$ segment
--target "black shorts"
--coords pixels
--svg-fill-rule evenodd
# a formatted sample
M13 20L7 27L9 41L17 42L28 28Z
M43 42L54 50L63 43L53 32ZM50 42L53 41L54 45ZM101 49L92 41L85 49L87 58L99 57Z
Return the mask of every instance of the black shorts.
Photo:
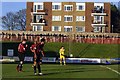
M33 58L34 62L38 62L37 63L41 62L41 58L39 57L35 58Z
M19 52L18 55L18 57L20 61L24 61L25 55L25 53L23 53Z
M43 56L42 56L41 52L40 54L37 54L37 58L34 58L33 56L33 60L38 63L43 61L41 60Z

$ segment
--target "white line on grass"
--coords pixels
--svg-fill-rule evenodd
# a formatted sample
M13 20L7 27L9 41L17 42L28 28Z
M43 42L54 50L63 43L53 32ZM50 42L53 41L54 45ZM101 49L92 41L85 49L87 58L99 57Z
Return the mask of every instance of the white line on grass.
M101 65L100 67L103 67L108 69L118 74L119 75L120 75L120 71L119 73L118 71L106 66Z

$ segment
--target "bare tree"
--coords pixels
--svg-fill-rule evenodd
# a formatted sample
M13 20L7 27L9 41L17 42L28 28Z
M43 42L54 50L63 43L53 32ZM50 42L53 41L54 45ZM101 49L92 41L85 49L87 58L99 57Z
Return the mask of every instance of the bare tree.
M2 28L8 30L25 30L26 28L26 9L22 9L24 10L21 10L17 12L14 13L12 12L7 13L5 17L4 15L1 19L2 19Z
M21 30L26 30L26 9L23 9L18 12L16 14L18 18L17 23L18 21L18 26L20 26L15 28Z
M10 30L14 30L16 26L17 23L16 22L17 16L12 12L10 12L5 15L7 16L3 16L2 19L2 27L5 29Z

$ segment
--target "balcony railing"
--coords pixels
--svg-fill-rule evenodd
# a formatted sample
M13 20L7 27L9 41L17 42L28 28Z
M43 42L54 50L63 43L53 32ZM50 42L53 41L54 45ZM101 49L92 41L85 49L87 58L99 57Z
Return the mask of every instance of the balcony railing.
M100 16L104 15L103 16L107 15L106 12L106 10L102 8L94 8L92 11L92 15L91 13L92 16L97 15L102 15Z
M94 10L92 10L92 13L106 13L105 9L99 8L100 9L94 8Z
M48 14L48 10L47 9L41 10L32 11L34 10L32 8L31 10L31 14L40 14L47 15Z
M92 24L90 25L95 26L106 26L107 24L107 22L97 21L92 21Z
M32 21L31 19L31 25L38 25L36 24L41 25L47 26L47 21L44 19L39 19L41 20L36 20Z

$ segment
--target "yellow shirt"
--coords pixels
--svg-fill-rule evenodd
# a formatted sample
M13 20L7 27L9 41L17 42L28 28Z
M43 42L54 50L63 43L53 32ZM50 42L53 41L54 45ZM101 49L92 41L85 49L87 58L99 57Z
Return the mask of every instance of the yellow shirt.
M60 56L64 56L64 51L66 50L63 49L61 49L59 50Z

